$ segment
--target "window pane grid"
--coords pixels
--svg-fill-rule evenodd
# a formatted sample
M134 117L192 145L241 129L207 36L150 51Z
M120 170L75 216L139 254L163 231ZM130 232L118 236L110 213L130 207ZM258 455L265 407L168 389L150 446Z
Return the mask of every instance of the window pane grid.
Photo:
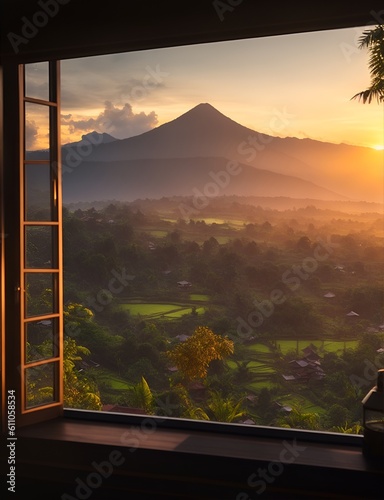
M44 226L50 226L55 227L59 226L59 222L57 221L47 221L33 220L29 220L24 222L24 226L37 226L35 225Z
M42 100L42 99L33 98L29 97L25 97L24 100L28 103L37 104L45 106L53 107L57 107L57 103L55 102Z
M28 362L26 363L26 367L27 369L33 367L39 366L46 365L50 363L61 361L59 356L57 356L52 358L47 358L43 360L38 361Z
M59 364L60 359L44 362L37 364L29 365L24 371L23 383L24 391L24 405L26 409L30 409L59 403L59 392L58 388Z
M20 79L20 93L22 97L21 136L23 143L20 172L20 212L21 216L20 235L21 254L20 295L21 321L20 325L21 355L20 361L22 414L55 406L62 408L63 376L62 357L63 353L62 344L63 323L62 312L62 293L61 216L59 208L61 205L59 115L58 85L59 81L59 63L51 62L46 64L49 69L43 82L30 80L29 91L37 97L25 96L26 80L32 73L21 66ZM38 122L42 134L33 138L27 137L28 127L34 119ZM41 96L41 88L45 92Z
M30 268L26 267L28 268L24 268L24 272L27 272L28 274L43 273L50 273L57 274L61 271L57 268Z
M24 160L24 163L27 164L34 164L38 165L39 164L44 165L48 165L52 162L49 160L40 159L42 160L27 159L29 160Z
M25 359L24 364L31 365L54 359L59 357L59 347L55 341L57 334L57 322L49 319L45 319L39 321L31 322L25 324Z

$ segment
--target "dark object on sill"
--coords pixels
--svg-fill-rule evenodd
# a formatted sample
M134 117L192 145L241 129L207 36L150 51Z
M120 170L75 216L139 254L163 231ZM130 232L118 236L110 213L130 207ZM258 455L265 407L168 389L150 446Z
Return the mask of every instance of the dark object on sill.
M379 369L377 377L377 385L372 388L365 397L362 402L363 406L363 426L364 428L363 445L362 449L364 456L371 460L376 460L384 462L384 369Z

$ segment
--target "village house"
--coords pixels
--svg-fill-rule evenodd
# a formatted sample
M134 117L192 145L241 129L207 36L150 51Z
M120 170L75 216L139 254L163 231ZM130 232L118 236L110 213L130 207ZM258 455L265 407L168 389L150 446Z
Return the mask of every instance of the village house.
M192 286L192 283L188 282L190 281L183 280L182 281L178 281L177 284L179 288L188 288Z
M285 381L307 382L310 380L320 380L325 377L325 373L321 366L321 359L317 351L317 347L312 344L303 349L303 357L299 359L296 359L289 362L290 368L290 373L282 375Z

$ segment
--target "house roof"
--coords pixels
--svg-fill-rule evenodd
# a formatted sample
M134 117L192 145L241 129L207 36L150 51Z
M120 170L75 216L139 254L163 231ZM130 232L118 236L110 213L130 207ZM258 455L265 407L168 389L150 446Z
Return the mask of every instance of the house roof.
M309 363L307 361L303 360L294 360L289 362L291 363L289 364L296 364L301 367L303 368L307 366L308 366Z
M51 320L40 320L42 321L39 321L36 323L44 326L49 326L53 323L52 322Z
M351 311L345 315L350 317L354 316L359 316L359 314L353 311Z
M291 407L287 405L283 405L283 404L277 401L275 401L275 403L279 408L282 411L291 412L292 410L292 408Z
M246 396L246 399L252 402L258 401L256 400L258 399L256 395L252 394L250 394Z
M301 350L305 353L309 353L313 354L312 353L317 355L317 348L312 344L308 346Z
M311 349L309 349L304 352L304 356L306 359L306 361L312 364L313 363L318 363L321 358L317 353Z
M182 342L186 341L190 336L185 334L180 334L175 337L180 340Z
M247 419L241 422L243 424L253 425L256 423L251 419Z
M366 333L378 333L379 331L380 330L374 327L368 327L366 331L368 332Z

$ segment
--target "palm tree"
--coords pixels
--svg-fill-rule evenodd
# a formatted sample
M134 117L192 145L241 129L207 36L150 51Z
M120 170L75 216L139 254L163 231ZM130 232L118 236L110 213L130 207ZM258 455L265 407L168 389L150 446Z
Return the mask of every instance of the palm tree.
M277 418L276 422L278 426L296 429L319 430L320 428L320 422L319 415L316 413L305 412L301 406L293 406L292 411L287 415Z
M211 417L210 420L221 422L236 422L237 420L245 415L245 411L242 406L243 402L242 399L238 401L231 397L226 398L222 396L220 392L214 391L210 393L210 398L208 404L207 413Z
M342 426L335 426L331 428L331 432L334 432L348 434L363 434L363 427L361 424L357 423L351 424L347 422Z
M142 376L140 381L134 386L130 395L130 401L135 407L140 408L144 410L149 414L153 413L154 397L148 384L145 378Z
M377 25L374 29L364 31L360 38L358 47L361 49L368 48L370 55L368 67L369 66L371 78L371 85L367 89L356 94L351 99L359 99L364 103L368 102L369 104L374 99L376 99L378 103L384 102L384 25Z
M235 378L237 382L245 382L249 381L252 377L252 373L250 372L250 368L249 364L251 363L251 360L240 361L236 360L235 361L235 362L237 366L237 370L235 374Z

